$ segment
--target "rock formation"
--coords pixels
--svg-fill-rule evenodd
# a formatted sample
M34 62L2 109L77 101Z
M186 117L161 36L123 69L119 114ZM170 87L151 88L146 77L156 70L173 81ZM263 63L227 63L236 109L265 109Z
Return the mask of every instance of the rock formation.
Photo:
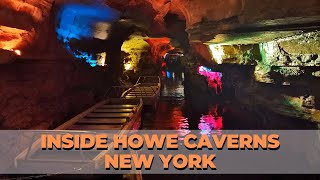
M320 75L319 43L320 1L316 0L295 1L289 0L173 0L49 0L0 0L0 55L6 55L10 60L16 50L21 50L23 58L52 59L58 60L73 59L64 50L56 39L54 26L55 14L64 3L77 2L88 4L103 4L120 11L123 19L129 19L152 38L146 41L151 45L151 52L159 58L169 49L174 48L169 45L170 40L162 38L166 36L179 41L182 44L191 44L190 52L220 69L227 74L226 86L235 88L235 96L242 102L251 106L262 105L278 113L294 117L298 117L319 122L320 110L319 104L320 98L318 83ZM35 97L35 101L25 101L30 94L36 95L29 89L27 94L21 95L22 89L31 88L26 74L25 79L20 77L19 83L10 83L10 71L5 70L0 73L8 72L1 77L9 77L1 83L2 87L0 109L0 119L5 119L10 121L4 121L4 127L9 127L9 122L20 119L14 112L23 112L25 122L30 122L41 117L31 117L31 114L37 114L32 107L41 107L46 97ZM48 87L57 90L56 98L63 96L58 86L64 87L68 84L48 83ZM122 37L114 51L116 57L120 56L121 44L128 37ZM50 66L46 66L47 70L36 68L36 74L43 76ZM172 14L179 20L179 24L169 23ZM5 94L16 88L20 90L15 94ZM48 96L55 93L40 88ZM69 69L63 69L63 75L68 76ZM37 81L36 85L42 84L34 76L31 82ZM25 108L10 108L18 105L22 104ZM129 37L131 33L119 28ZM90 75L86 70L82 76L86 77ZM45 104L46 109L50 110L51 105ZM48 78L55 78L53 71ZM86 82L81 85L88 87L90 83ZM13 77L18 76L15 72L11 72ZM0 60L0 65L8 62ZM22 72L25 66L19 65ZM52 65L58 70L59 65ZM70 68L74 65L65 65ZM67 107L59 112L66 111ZM21 126L25 129L30 126ZM77 94L76 98L82 96ZM235 65L230 68L230 64Z

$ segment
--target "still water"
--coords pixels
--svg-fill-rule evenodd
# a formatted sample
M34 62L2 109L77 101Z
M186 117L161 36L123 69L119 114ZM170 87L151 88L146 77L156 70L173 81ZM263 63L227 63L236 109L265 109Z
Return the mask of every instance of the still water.
M221 98L213 98L205 94L201 94L193 98L188 97L188 90L184 86L186 78L184 73L164 72L162 78L162 95L158 110L154 113L144 113L143 121L145 130L174 130L178 131L180 137L182 137L190 132L190 130L200 130L205 134L213 130L218 133L224 130L263 130L274 129L281 130L294 129L298 130L303 129L315 129L316 125L310 122L300 119L295 119L281 116L268 111L264 108L257 107L254 109L248 109L232 98L225 98L229 100L221 100ZM179 179L188 180L213 180L229 180L240 179L247 180L252 179L267 180L282 179L280 180L293 179L309 179L314 180L320 178L317 176L278 175L182 175L176 174L174 175L143 175L144 180L164 179L169 180L175 180ZM216 85L210 86L211 82L207 84L213 89Z
M162 72L162 85L161 98L159 107L155 113L144 113L143 118L143 129L148 130L177 130L181 136L188 134L190 130L201 130L201 132L205 133L212 130L220 131L221 130L256 130L276 129L281 130L294 129L298 130L307 129L315 129L316 125L305 120L285 117L271 112L262 107L257 107L249 109L235 100L228 98L225 100L218 99L205 94L200 94L196 97L190 98L186 95L188 90L184 87L186 78L184 72L170 72Z

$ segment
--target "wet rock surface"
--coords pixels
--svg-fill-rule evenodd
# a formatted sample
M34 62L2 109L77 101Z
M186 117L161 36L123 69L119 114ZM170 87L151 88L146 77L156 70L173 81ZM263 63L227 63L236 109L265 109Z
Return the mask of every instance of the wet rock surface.
M174 77L168 76L161 78L163 83L160 102L158 110L153 114L147 111L143 115L143 129L150 130L176 130L181 135L189 132L189 130L197 130L208 131L213 130L217 131L222 130L271 130L269 129L285 130L317 129L317 124L307 120L306 111L299 111L299 109L294 109L293 103L285 107L284 103L285 98L281 97L281 94L277 95L277 91L270 91L271 88L264 87L263 85L257 85L256 89L252 86L248 87L250 80L244 81L247 77L238 73L242 72L246 69L238 69L236 66L233 70L234 77L232 77L234 81L240 80L232 85L227 72L224 72L223 89L223 94L216 95L215 90L207 85L206 78L185 72L182 77L180 73L176 72ZM300 104L304 103L312 102L312 97L307 97L305 101L302 99L298 100ZM253 91L257 91L259 86L259 92L265 94L256 95ZM198 86L189 86L196 83ZM291 98L287 96L287 101ZM268 88L269 92L265 92ZM232 68L228 67L229 71ZM235 88L235 91L230 90Z
M274 83L257 82L252 72L254 67L246 70L246 74L238 67L233 67L227 66L223 71L225 75L224 85L229 87L235 91L234 96L240 102L251 107L259 106L264 107L274 112L288 117L299 118L306 120L319 122L319 108L317 104L319 103L319 86L315 84L320 80L316 79L294 78L287 84L282 81ZM228 76L228 74L233 74L233 76Z
M0 81L0 107L1 129L51 129L96 103L104 94L106 90L110 85L106 72L100 71L96 71L85 64L77 63L70 60L52 61L44 60L40 61L24 60L20 60L23 62L16 62L12 65L4 65L0 67L1 80Z

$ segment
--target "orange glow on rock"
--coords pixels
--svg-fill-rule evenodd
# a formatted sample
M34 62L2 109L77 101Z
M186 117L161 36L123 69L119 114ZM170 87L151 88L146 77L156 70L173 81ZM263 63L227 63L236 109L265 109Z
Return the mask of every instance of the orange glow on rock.
M174 48L170 43L170 38L164 37L162 38L149 38L145 40L150 46L151 50L151 53L153 57L153 61L155 62L159 62L166 53L174 49Z
M19 56L23 55L22 54L20 50L14 50L15 54Z
M23 47L30 43L33 39L35 35L35 32L33 31L27 31L20 29L3 26L0 25L0 49L8 50L11 51L18 48Z

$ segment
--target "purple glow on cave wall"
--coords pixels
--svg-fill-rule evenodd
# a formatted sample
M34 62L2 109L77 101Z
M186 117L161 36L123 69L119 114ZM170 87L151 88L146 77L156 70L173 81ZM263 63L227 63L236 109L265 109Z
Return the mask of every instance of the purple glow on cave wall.
M207 77L208 83L209 86L215 89L216 94L218 94L222 93L222 76L223 76L221 72L215 72L208 68L203 66L201 66L198 68L198 72L199 74L204 76Z

